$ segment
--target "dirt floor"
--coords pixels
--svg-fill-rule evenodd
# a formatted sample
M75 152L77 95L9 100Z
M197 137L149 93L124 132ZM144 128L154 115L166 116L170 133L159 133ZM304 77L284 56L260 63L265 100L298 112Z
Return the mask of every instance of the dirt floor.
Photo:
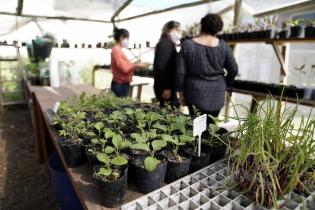
M37 150L35 142L35 134L32 126L30 113L28 109L19 108L21 109L7 110L0 112L0 210L55 210L59 209L50 182L49 178L45 171L45 165L40 165L38 161Z

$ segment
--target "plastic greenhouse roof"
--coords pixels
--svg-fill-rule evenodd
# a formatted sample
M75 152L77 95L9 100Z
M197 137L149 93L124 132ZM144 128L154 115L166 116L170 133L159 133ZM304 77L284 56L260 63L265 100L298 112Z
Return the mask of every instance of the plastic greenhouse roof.
M216 3L226 4L226 1L214 0L44 0L0 0L0 36L11 32L33 20L38 20L43 21L51 19L70 20L81 20L108 23L110 23L114 14L116 15L120 9L124 8L116 17L115 21L122 21L135 18L143 17L143 14L147 14L152 15L157 14L160 10L177 9L180 5L193 6L199 4L204 4L216 1ZM283 8L294 5L307 2L315 2L314 0L243 0L242 5L253 15L266 12L274 9Z
M20 1L23 4L21 12L23 16L32 16L65 17L81 18L93 20L106 21L110 22L111 18L117 9L129 0L54 0L0 0L0 14L6 14L12 15L17 14L17 9ZM184 4L197 2L201 2L207 3L212 1L190 0L133 0L127 7L127 11L123 10L119 17L120 18L124 18L131 17L128 15L134 16L149 12L160 10ZM243 3L253 14L268 10L271 10L275 8L279 8L305 2L311 1L313 0L243 0Z

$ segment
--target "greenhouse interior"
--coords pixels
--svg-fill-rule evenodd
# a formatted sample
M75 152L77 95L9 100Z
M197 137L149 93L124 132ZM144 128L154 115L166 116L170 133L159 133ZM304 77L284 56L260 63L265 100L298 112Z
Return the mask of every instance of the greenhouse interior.
M70 0L0 0L0 210L104 210L108 209L127 210L265 210L269 209L298 210L315 210L315 0Z

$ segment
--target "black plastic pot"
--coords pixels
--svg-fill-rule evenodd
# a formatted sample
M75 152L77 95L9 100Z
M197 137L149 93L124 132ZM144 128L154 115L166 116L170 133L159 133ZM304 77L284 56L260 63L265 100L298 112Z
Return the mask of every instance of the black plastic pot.
M211 150L208 145L202 144L201 149L201 155L199 158L198 156L193 150L192 148L185 148L183 151L187 157L191 157L191 163L189 169L189 173L192 173L208 165L210 160Z
M295 27L291 27L290 30L290 38L300 38L302 37L303 29L301 26L293 26Z
M40 77L39 76L37 77L31 77L29 78L31 85L40 85Z
M115 180L105 180L98 177L93 174L93 177L96 181L100 189L101 193L101 201L104 206L108 208L110 208L114 207L119 204L120 204L124 197L127 192L127 183L128 171L128 167L126 167L126 169L121 172L124 173L119 179Z
M179 179L189 174L189 171L191 162L191 158L182 157L185 158L181 161L176 161L172 159L168 158L168 162L166 171L165 180L166 183L170 183ZM169 154L167 153L167 151L165 155Z
M284 31L280 31L278 34L279 38L281 39L285 39L289 38L290 32L289 30L282 30Z
M209 164L213 163L224 158L226 156L227 146L225 145L219 145L221 146L213 147L212 148L210 156Z
M143 155L141 156L135 157L132 161L132 162L134 169L136 179L135 180L137 184L138 188L141 193L148 193L157 189L163 186L167 166L167 162L164 156L159 155L158 154L156 158L160 160L161 162L154 171L150 172L149 172L142 167L137 164L139 162L143 162L147 155Z
M191 161L189 172L192 173L196 171L209 165L211 152L209 151L207 152L202 152L200 157L196 156L198 155L193 155Z
M315 36L315 27L313 26L306 26L304 30L305 30L305 38L314 38Z
M95 165L99 164L100 163L97 158L96 155L97 154L94 154L88 151L88 149L91 147L86 147L86 151L85 151L89 165L92 167Z
M66 140L62 140L58 141L59 146L64 156L64 158L68 167L73 168L81 166L85 161L84 157L82 154L82 147L80 143L76 143L69 139L64 139Z

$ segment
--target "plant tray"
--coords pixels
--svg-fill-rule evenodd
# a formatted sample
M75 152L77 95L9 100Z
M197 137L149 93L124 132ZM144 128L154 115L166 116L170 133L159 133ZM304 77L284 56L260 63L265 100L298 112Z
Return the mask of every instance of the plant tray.
M195 209L202 210L266 210L266 208L262 207L239 193L227 187L228 179L230 175L228 165L226 160L221 160L206 167L196 172L178 180L159 189L128 203L121 206L121 210L161 210L165 209L176 210L191 210ZM315 192L311 195L307 197L302 196L292 192L284 197L284 199L278 202L283 210L315 210Z

